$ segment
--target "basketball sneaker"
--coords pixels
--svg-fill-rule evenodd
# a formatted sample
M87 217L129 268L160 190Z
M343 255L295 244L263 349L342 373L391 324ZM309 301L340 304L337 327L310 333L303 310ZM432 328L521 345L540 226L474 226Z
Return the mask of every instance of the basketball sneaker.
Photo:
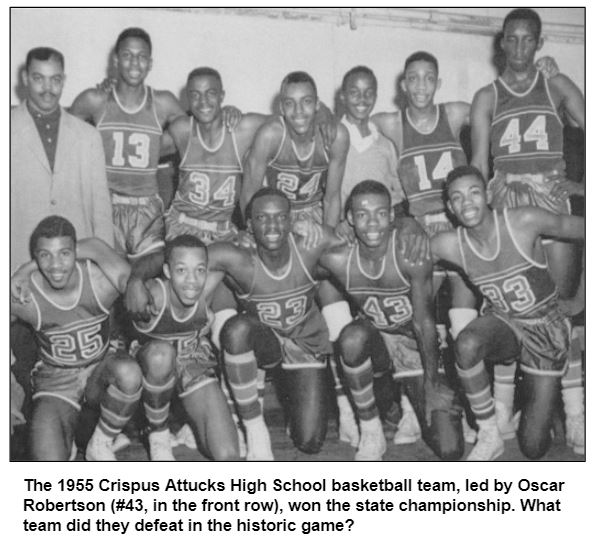
M568 446L573 448L574 453L581 455L584 455L585 451L585 435L584 419L583 415L570 415L572 416L567 416L565 425L566 427L566 442Z
M360 424L361 436L358 449L355 455L355 461L380 461L386 450L386 443L381 422L378 416L370 420L361 420Z
M261 415L253 419L244 420L244 426L246 430L247 448L247 461L273 461L274 457L272 452L269 431Z
M112 448L113 444L113 438L107 435L97 427L88 443L85 453L85 459L88 461L116 461L116 457Z
M419 424L414 410L407 397L403 395L401 400L402 408L402 417L398 425L398 428L394 436L393 443L397 445L414 443L421 438L421 428Z
M339 425L339 437L340 441L345 442L356 448L359 444L360 437L359 430L351 405L347 397L343 395L339 395L337 398L337 403L339 411L339 417L338 421Z
M476 444L467 457L466 461L492 461L504 453L504 443L499 431L495 417L493 416L485 420L476 420L479 427Z
M149 443L149 456L151 461L174 461L176 460L172 452L171 443L171 432L167 429L149 433L148 439Z

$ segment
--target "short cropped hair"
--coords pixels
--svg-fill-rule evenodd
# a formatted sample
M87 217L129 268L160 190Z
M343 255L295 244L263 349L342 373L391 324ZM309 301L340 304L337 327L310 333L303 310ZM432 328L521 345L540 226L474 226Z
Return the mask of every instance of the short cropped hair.
M201 239L194 235L190 234L181 234L165 242L164 255L164 262L169 263L173 250L180 247L204 249L208 259L208 252L206 244Z
M194 69L188 74L187 80L188 84L192 79L199 77L206 76L212 77L217 79L222 89L223 87L222 79L220 73L216 70L210 67L199 67Z
M295 71L286 75L283 80L281 84L281 95L288 84L308 83L313 87L315 97L317 97L317 87L314 80L307 72L301 71Z
M287 203L289 212L291 208L291 203L288 197L280 190L276 188L266 187L262 187L252 196L246 208L245 215L246 220L251 219L252 215L253 205L256 200L260 198L270 196L283 198Z
M345 203L345 214L349 212L352 208L352 204L355 197L366 194L374 194L384 196L388 200L388 204L391 205L391 196L389 191L384 184L374 180L364 180L355 185L351 191Z
M360 73L367 75L371 79L373 86L377 91L378 84L377 79L373 71L367 66L360 65L352 68L344 75L342 82L341 88L343 92L346 91L346 87L348 79L354 75Z
M463 177L468 176L474 176L478 178L486 189L486 182L480 170L474 166L470 165L463 165L455 168L449 172L446 178L445 184L445 188L446 192L449 191L450 186L457 180Z
M435 56L428 52L424 51L417 51L412 54L406 59L404 67L405 72L411 64L417 61L424 61L433 64L435 68L436 73L439 74L439 65L437 60Z
M50 47L39 47L31 49L27 54L26 59L26 70L28 70L33 60L43 61L47 61L53 58L60 64L63 71L65 67L64 58L62 53L55 49Z
M45 238L49 239L59 237L69 237L73 240L73 245L76 245L77 240L75 228L70 221L63 217L57 215L53 215L45 218L37 225L30 236L29 247L31 257L33 257L35 252L37 249L37 245L40 238Z
M148 45L149 51L152 55L152 44L151 39L149 35L144 29L137 27L130 27L123 30L118 37L116 41L115 48L116 55L118 53L121 45L126 39L131 38L137 38L142 40Z
M506 25L512 21L522 20L527 21L533 24L537 40L539 40L541 35L542 27L542 22L540 17L537 12L532 9L528 8L519 8L511 11L505 18L503 24L503 30L505 31Z

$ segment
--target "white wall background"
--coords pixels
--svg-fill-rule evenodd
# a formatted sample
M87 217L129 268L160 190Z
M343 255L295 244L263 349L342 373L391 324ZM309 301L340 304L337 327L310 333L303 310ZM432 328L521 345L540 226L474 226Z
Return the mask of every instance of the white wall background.
M354 65L367 64L374 70L379 80L377 111L393 109L394 84L407 56L418 49L428 50L438 57L443 85L437 96L438 101L461 100L470 101L475 91L493 79L496 73L491 63L493 39L488 36L390 26L368 21L359 23L356 30L351 29L348 22L315 21L310 18L276 18L223 12L219 10L190 12L140 8L46 8L24 9L12 8L11 16L11 104L18 103L18 72L30 48L43 45L55 47L65 54L67 79L62 102L67 107L80 91L101 81L106 74L110 49L120 31L129 26L141 26L152 36L154 64L148 82L156 88L170 90L179 97L189 71L198 65L210 65L221 72L227 94L226 101L245 111L269 112L282 78L288 71L300 69L310 72L317 82L321 99L331 106L343 74ZM584 90L585 45L568 41L546 41L541 54L554 56L562 70ZM545 37L548 25L563 24L583 25L584 11L576 8L542 8ZM501 8L441 8L446 11L475 16L503 17L508 10Z

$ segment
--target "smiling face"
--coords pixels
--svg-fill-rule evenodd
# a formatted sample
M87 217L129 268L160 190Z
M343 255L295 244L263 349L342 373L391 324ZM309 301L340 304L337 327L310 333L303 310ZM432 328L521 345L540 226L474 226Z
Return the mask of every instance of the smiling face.
M171 251L168 262L163 267L163 271L169 282L174 296L183 307L191 307L197 302L206 282L207 270L207 254L206 249L199 247L190 247L180 246L175 248Z
M142 84L146 78L152 66L152 61L150 48L146 41L141 38L135 37L128 37L119 45L119 49L115 54L114 61L118 74L118 78L130 86L138 86Z
M318 108L318 100L313 86L309 82L288 83L281 89L281 97L280 106L281 112L290 128L296 135L305 135L313 128L316 112Z
M222 105L225 95L220 80L214 76L210 75L202 75L191 78L188 82L187 87L187 93L189 105L193 116L201 123L206 124L213 122L216 118L221 116L222 110Z
M369 117L375 105L377 97L377 92L375 84L372 78L368 73L360 72L356 72L347 78L344 88L341 93L341 98L344 104L346 111L347 120L352 123L366 121Z
M370 248L376 248L386 243L390 235L393 221L393 213L389 195L377 193L362 193L352 197L351 205L347 215L348 222L353 226L356 237L361 243Z
M452 182L448 188L448 207L462 225L469 228L475 227L482 222L488 209L489 198L486 191L484 182L478 177L474 175L467 175L459 178Z
M247 226L252 230L257 245L265 250L272 251L276 251L286 246L291 226L289 200L283 197L272 195L265 195L255 199L252 205L251 216Z
M509 21L505 26L503 37L500 43L505 55L507 66L516 72L526 72L533 65L536 52L542 47L542 38L538 38L535 24L529 20L519 19Z
M73 275L76 261L75 246L73 239L67 235L53 238L39 237L34 252L34 257L36 261L40 272L52 289L57 290L64 289L70 281Z
M65 78L63 67L59 60L54 57L44 60L33 59L30 64L27 70L24 70L22 74L24 83L27 90L27 98L30 106L36 110L43 114L48 114L54 111L58 107L64 84Z
M401 84L402 89L406 95L409 102L413 107L420 109L433 105L435 94L441 84L436 66L431 62L423 60L418 60L409 64L405 71L404 78Z

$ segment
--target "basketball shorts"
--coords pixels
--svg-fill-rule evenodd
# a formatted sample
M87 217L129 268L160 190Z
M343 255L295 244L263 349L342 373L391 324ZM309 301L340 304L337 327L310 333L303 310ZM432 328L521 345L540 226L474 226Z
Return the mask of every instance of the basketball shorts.
M238 231L234 224L230 220L212 221L208 221L195 218L180 212L172 206L168 210L165 215L166 239L169 240L181 234L190 234L195 236L202 240L207 246L214 242L226 242L237 243Z
M547 173L535 174L513 174L496 171L494 177L488 184L488 190L492 193L491 204L495 209L501 209L505 207L512 208L527 206L536 206L557 214L570 214L569 200L555 200L550 195L551 190L555 184L545 181Z
M568 354L571 337L571 324L569 319L556 307L543 316L535 319L522 319L512 318L500 313L487 310L486 315L492 315L507 324L514 333L521 347L520 360L522 370L530 374L559 377L564 376L568 363Z
M164 209L163 201L158 194L141 197L125 196L111 191L111 196L114 226L114 238L116 251L130 259L138 258L163 247L164 227L163 213Z
M421 376L423 375L423 368L420 354L418 350L416 339L406 335L380 332L391 359L394 379L398 379Z
M105 357L99 361L83 367L62 368L46 364L42 360L37 362L31 372L31 378L34 400L41 397L50 396L60 399L70 404L77 410L81 409L81 404L84 398L88 380L96 368L102 369L107 363L113 355L113 353L107 353Z
M318 354L307 351L302 347L293 339L279 335L275 333L281 349L281 365L284 370L301 369L325 369L327 364L326 362L327 358L326 354Z

